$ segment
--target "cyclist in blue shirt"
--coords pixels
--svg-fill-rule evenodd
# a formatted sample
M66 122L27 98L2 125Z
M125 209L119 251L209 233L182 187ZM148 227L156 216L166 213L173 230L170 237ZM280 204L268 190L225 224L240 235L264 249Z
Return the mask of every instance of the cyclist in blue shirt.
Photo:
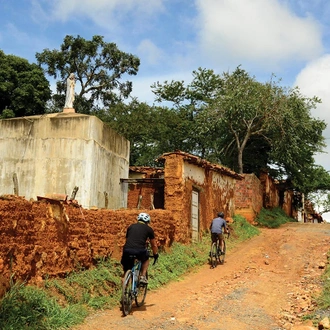
M224 243L224 233L228 233L229 231L226 220L224 218L224 214L223 212L219 212L217 217L213 219L211 225L210 224L211 238L212 242L210 243L216 242L217 239L219 239L219 244L221 251L221 253L223 253Z

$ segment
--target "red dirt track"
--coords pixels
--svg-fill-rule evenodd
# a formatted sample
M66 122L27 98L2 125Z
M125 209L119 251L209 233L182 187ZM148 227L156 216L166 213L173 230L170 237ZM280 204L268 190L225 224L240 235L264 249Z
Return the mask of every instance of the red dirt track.
M312 327L302 326L301 316L314 308L311 296L321 291L321 277L326 263L330 240L330 224L296 223L289 223L278 229L263 229L260 235L238 245L227 253L225 264L212 270L207 263L195 272L187 275L177 282L172 283L161 289L148 293L145 306L138 308L134 307L131 315L123 317L119 305L114 309L96 313L86 319L85 323L75 328L75 330L136 329L147 329L194 330L198 329L235 330L269 330L292 329L313 329Z

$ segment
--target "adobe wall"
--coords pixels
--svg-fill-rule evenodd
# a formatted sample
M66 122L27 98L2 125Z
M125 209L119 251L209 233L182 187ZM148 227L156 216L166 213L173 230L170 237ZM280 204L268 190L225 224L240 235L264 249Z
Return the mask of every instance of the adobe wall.
M97 258L110 256L119 259L125 239L126 229L130 224L136 222L136 218L139 212L143 212L143 210L108 210L104 209L92 210L83 209L76 205L56 201L48 202L30 202L21 197L9 196L1 196L0 201L0 290L1 293L1 279L9 279L10 274L15 274L16 279L28 280L42 278L46 276L61 276L73 270L76 266L89 268ZM171 245L177 230L173 221L171 212L163 210L144 210L150 214L151 218L151 226L154 228L158 245L166 247Z
M234 197L235 183L235 179L219 172L189 163L182 154L174 153L166 155L164 175L165 181L165 209L172 211L175 226L177 229L175 233L175 240L183 242L190 242L192 233L191 221L192 190L198 191L199 195L199 231L201 236L203 231L208 230L210 224L212 220L216 215L218 211L224 211L226 217L230 217L234 215L235 209Z
M0 194L13 194L36 200L38 196L46 196L56 193L70 196L77 185L78 189L76 197L84 208L90 208L95 206L101 208L118 209L127 205L127 191L124 186L120 185L120 178L127 178L129 170L129 158L130 146L129 141L119 135L95 116L72 113L57 113L38 116L34 116L5 119L0 120Z
M261 173L259 178L263 188L263 206L268 209L275 208L273 207L278 207L280 204L280 198L278 189L274 182L274 178L273 180L267 173Z
M155 188L153 184L140 184L136 183L134 184L129 184L128 200L127 204L127 208L132 209L137 208L148 209L152 209L153 207L153 197L155 193Z
M253 174L244 174L244 180L238 181L236 182L235 193L235 213L244 217L251 223L253 223L256 217L262 208L263 206L263 187L259 179Z
M286 215L290 217L297 218L296 212L294 211L293 202L293 191L285 191L283 194L283 202L281 207L286 214Z

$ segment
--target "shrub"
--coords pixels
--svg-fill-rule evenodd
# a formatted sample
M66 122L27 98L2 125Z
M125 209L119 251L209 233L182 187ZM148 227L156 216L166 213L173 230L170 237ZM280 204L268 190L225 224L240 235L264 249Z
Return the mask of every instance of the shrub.
M277 207L278 208L268 209L262 208L262 209L256 219L256 223L257 222L259 226L271 228L277 228L281 226L283 224L290 222L295 222L296 220L292 218L287 216L283 210L281 208Z

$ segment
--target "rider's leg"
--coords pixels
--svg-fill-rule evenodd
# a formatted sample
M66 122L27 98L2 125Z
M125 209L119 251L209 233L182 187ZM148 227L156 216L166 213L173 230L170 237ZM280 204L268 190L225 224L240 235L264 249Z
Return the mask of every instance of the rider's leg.
M214 234L211 233L211 242L209 255L211 258L212 249L212 245L214 241Z
M146 273L148 269L149 265L149 259L145 260L147 261L142 262L141 270L141 274L142 276L146 276Z
M222 253L224 250L224 238L223 234L219 234L219 246Z
M224 241L222 238L220 241L220 247L222 253L224 250Z

